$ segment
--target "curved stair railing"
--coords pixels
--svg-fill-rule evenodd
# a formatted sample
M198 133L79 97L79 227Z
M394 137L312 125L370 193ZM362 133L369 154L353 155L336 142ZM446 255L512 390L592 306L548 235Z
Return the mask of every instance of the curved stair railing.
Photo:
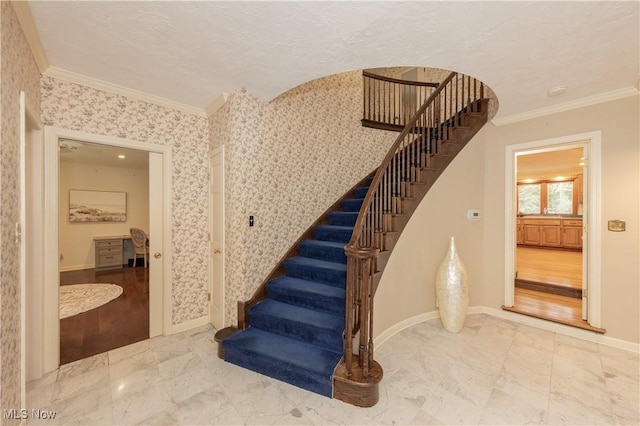
M376 171L362 180L337 201L307 229L268 275L248 301L238 301L238 327L227 327L217 332L218 356L222 359L295 385L358 406L374 406L378 400L378 384L382 378L382 368L373 357L373 301L380 278L390 254L409 218L436 179L456 155L488 119L488 101L484 96L485 87L482 83L466 75L451 73L426 99L402 129L387 121L391 113L370 117L365 126L401 131L397 139ZM388 95L393 91L388 84L401 85L388 81L372 85ZM378 107L393 104L392 97L370 102ZM364 75L365 81L376 78L372 75Z
M357 219L351 239L345 247L347 266L345 329L343 341L343 363L336 371L336 383L343 380L358 383L370 383L381 379L382 371L373 358L373 302L383 265L379 263L382 253L390 252L398 236L411 214L434 181L462 146L456 147L456 140L466 144L487 120L487 101L484 97L485 89L483 83L469 76L452 72L427 99L407 123L377 170L366 195ZM377 403L377 395L369 395L370 402ZM352 398L363 398L362 394Z

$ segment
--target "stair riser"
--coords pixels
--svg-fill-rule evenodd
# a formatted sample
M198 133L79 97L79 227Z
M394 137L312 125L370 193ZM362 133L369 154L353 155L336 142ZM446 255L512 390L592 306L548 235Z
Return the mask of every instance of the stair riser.
M365 198L369 188L367 187L359 187L361 188L356 188L354 192L355 196L355 198Z
M356 222L358 214L357 212L341 213L329 213L329 224L337 226L349 226L353 227Z
M317 259L346 264L346 256L343 248L334 248L320 247L308 245L300 245L299 248L301 256Z
M328 230L325 228L316 228L314 231L314 235L316 239L323 241L330 241L344 243L348 243L351 238L353 230Z
M342 330L338 331L334 331L326 330L304 324L294 321L263 314L259 312L249 312L252 327L254 327L304 342L324 347L324 348L338 352L342 351Z
M360 209L362 205L363 200L361 199L346 199L341 202L341 206L343 211L348 212L359 212Z
M331 378L302 369L297 368L283 363L281 361L262 356L256 356L235 346L229 345L224 345L225 361L229 362L252 371L262 374L324 396L332 398L332 387Z
M336 298L317 295L311 295L302 292L294 293L288 292L274 286L267 285L267 290L269 297L277 301L291 304L297 306L316 310L322 312L344 316L345 310L345 302L344 298Z
M336 287L344 288L346 284L346 271L339 271L298 265L285 262L285 272L287 276L310 281L314 281Z

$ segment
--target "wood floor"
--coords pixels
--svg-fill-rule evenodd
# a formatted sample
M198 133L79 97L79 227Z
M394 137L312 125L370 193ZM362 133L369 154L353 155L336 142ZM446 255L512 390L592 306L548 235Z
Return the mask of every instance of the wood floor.
M578 289L582 289L582 252L578 251L573 251L549 249L539 249L527 247L518 247L516 250L516 268L517 274L516 278L529 281L546 283L569 288Z
M123 294L111 302L92 310L67 318L60 320L60 365L101 353L142 340L149 338L149 272L147 268L141 267L127 267L117 270L97 272L93 269L65 272L60 273L60 285L88 283L110 283L120 285L123 289Z
M516 251L516 265L517 273L515 289L514 307L502 307L506 310L589 330L602 333L606 330L590 326L586 321L582 320L582 300L581 296L582 280L582 253L575 251L518 247ZM527 286L517 280L527 281Z

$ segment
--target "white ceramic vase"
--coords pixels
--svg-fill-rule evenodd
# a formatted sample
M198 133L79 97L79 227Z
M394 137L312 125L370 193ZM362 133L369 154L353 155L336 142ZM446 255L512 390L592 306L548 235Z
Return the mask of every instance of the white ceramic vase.
M467 274L466 270L458 255L456 250L454 237L451 237L450 242L449 251L438 267L436 278L436 305L439 310L440 316L444 329L450 332L459 333L463 328L469 301Z

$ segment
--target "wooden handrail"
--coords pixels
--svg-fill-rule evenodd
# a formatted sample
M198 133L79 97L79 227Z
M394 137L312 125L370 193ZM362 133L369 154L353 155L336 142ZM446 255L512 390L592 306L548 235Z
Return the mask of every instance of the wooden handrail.
M421 182L422 171L430 168L432 157L442 152L442 142L452 139L456 128L463 128L461 115L480 110L480 101L484 96L484 85L472 77L452 72L438 86L409 119L377 170L362 204L351 239L345 247L347 259L347 276L345 326L343 351L346 375L352 376L353 339L359 332L358 357L359 376L367 378L369 366L373 361L373 298L376 291L374 279L378 254L385 249L385 233L390 232L393 215L403 214L402 199L410 194L412 184Z
M398 79L390 77L378 75L367 71L363 71L362 74L363 76L383 81L391 82L406 85L421 86L437 88L439 85L439 83L429 82L409 81L407 80Z

